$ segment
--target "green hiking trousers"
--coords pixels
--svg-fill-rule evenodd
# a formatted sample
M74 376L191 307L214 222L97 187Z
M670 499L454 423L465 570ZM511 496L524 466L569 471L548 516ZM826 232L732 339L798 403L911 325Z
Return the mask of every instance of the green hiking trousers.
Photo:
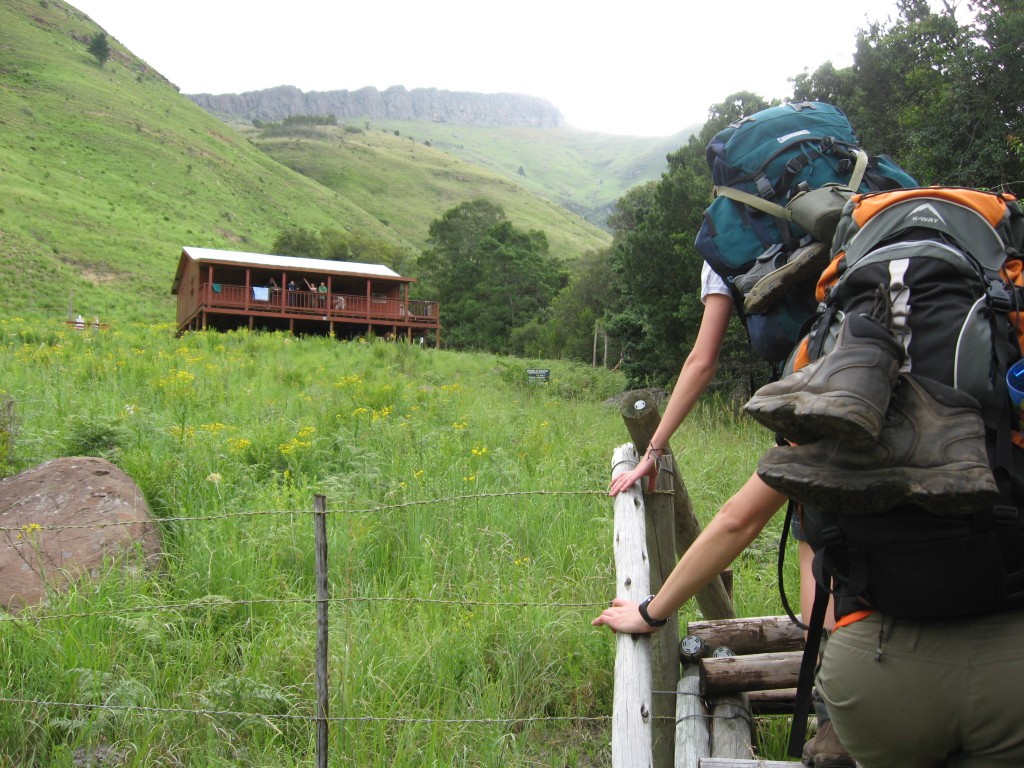
M816 685L825 701L839 738L863 768L987 768L1024 766L1024 608L998 614L951 621L918 622L875 614L834 631L827 642Z

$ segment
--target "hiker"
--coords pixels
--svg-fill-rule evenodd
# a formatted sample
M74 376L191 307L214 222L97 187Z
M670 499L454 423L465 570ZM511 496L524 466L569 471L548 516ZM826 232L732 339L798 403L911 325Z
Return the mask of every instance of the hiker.
M702 296L705 312L695 345L688 356L660 424L639 467L614 479L609 492L616 494L644 476L656 475L656 457L716 372L719 350L733 308L743 322L752 350L772 366L774 375L782 372L809 319L815 316L819 302L814 295L815 281L829 262L829 244L846 201L856 192L915 186L917 181L884 155L872 156L858 145L856 134L842 110L823 102L794 102L771 107L738 120L717 133L706 147L706 155L716 197L706 211L694 244L705 260L702 272ZM755 474L722 508L712 525L729 533L722 539L710 538L710 559L724 567L752 540L787 497ZM822 768L851 768L855 764L834 733L824 703L815 702L820 730L803 748L803 762ZM806 622L816 589L811 567L813 554L803 532L799 515L791 516L791 534L799 541L801 612ZM691 595L687 586L701 580L700 587L716 574L698 570L679 577L677 572L697 567L683 558L665 586L676 585L666 596L674 611ZM638 607L626 607L626 612L639 616Z
M662 589L655 611L659 617L669 616L723 570L751 543L775 512L786 503L786 497L768 486L754 473L740 490L725 503L698 542L710 538L700 549L696 542L678 563ZM734 305L732 293L724 281L705 263L702 268L701 296L704 312L696 340L683 365L662 419L637 467L614 478L608 493L613 497L647 476L652 490L658 469L657 460L672 436L685 420L696 401L711 381L716 371L721 348ZM834 735L825 706L818 704L819 731L805 746L804 758L821 768L853 768L853 761ZM809 617L816 584L810 568L813 554L803 534L797 517L790 531L799 544L801 615ZM645 623L635 604L621 603L606 611L595 624L605 624L617 631L652 631L652 626ZM694 563L688 557L695 549L701 559Z
M1024 454L1011 430L1019 428L1019 416L1007 393L1007 380L1024 347L1024 287L1020 255L1024 241L1024 213L1013 196L960 188L931 187L892 191L853 199L838 224L832 265L822 274L817 293L824 302L812 337L836 339L831 350L810 351L794 373L759 390L744 408L755 420L799 438L798 445L774 447L760 459L757 472L766 484L801 501L819 582L812 631L825 594L832 593L838 620L824 652L816 684L845 743L863 767L1024 766L1024 729L1018 714L1024 702L1024 515Z

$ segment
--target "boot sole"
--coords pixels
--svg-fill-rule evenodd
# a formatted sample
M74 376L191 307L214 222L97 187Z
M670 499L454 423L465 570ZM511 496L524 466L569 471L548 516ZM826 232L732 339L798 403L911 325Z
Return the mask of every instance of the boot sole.
M999 497L991 470L986 466L961 462L934 469L895 467L873 470L826 467L820 468L795 462L765 461L771 454L770 450L758 465L757 474L766 484L789 497L804 503L849 514L874 514L907 504L923 506L936 513L958 513L994 503Z
M829 262L829 256L826 243L813 243L794 254L794 258L782 267L769 273L755 284L744 300L744 311L750 313L759 313L768 311L782 299L786 288L822 272Z
M814 394L798 391L787 395L753 396L743 408L753 418L770 429L800 444L827 437L840 439L853 449L869 449L877 442L884 420L884 414L878 412L860 397L849 392L833 392Z

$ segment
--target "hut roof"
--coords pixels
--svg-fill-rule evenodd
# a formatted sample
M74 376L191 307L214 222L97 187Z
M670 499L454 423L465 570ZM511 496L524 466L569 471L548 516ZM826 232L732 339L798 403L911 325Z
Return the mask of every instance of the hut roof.
M385 278L405 282L415 282L414 278L403 277L385 265L309 258L230 251L187 246L182 251L171 292L176 293L187 261L254 266L265 268L278 268L291 272L310 272Z

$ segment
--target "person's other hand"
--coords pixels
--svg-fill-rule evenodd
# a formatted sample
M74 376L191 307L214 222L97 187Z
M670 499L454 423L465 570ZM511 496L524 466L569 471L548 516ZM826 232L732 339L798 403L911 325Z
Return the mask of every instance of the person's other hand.
M609 488L609 496L614 496L631 487L639 479L648 476L648 492L654 491L658 472L657 464L652 453L648 453L634 469L616 476L612 481Z
M610 607L605 609L599 616L592 621L592 626L607 626L614 632L622 632L630 634L645 634L654 632L656 628L649 625L640 614L637 603L623 598L615 598L612 602Z

